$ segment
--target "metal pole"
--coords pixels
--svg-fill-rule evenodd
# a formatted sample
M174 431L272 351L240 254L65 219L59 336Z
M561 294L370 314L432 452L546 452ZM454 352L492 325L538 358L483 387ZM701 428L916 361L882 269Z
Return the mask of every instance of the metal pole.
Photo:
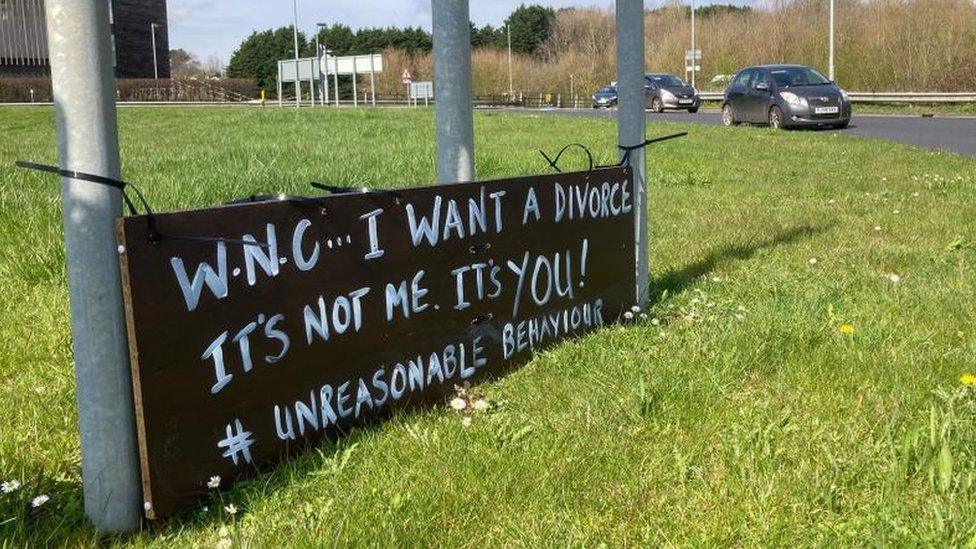
M154 79L158 81L158 63L157 58L156 35L155 30L157 26L154 22L150 24L151 34L151 42L153 54Z
M283 106L283 97L282 99L283 92L282 75L283 77L282 64L280 60L278 63L277 96L278 94L278 105L279 107Z
M83 491L86 514L98 531L116 533L136 530L140 523L142 501L132 392L114 220L121 212L121 195L118 189L62 177L61 189L78 412L81 441ZM118 179L120 174L113 66L107 1L45 0L46 16L60 166Z
M352 80L353 102L353 107L358 107L357 77L357 72L358 72L356 60L356 56L352 56Z
M321 60L321 51L319 37L319 29L322 25L317 23L316 25L315 40L316 63L317 63L316 69L318 76L317 80L318 80L317 84L319 88L320 98L323 97L322 83Z
M437 173L439 182L472 181L475 177L472 100L471 95L471 63L469 9L468 0L432 0L433 43L435 71L435 118L437 149Z
M310 92L311 106L314 107L315 105L315 88L314 77L310 74L309 88Z
M835 10L835 0L830 0L829 5L829 78L832 82L835 78L834 51L834 32Z
M643 85L644 73L644 23L643 0L616 0L616 23L617 43L616 54L618 89L618 145L631 146L642 143L645 139L645 118ZM648 300L648 243L646 191L646 166L644 148L632 150L628 156L628 165L632 167L634 180L634 194L636 266L636 301L639 306L646 307Z
M691 71L691 81L692 87L695 87L696 81L696 69L697 65L696 44L695 10L695 1L691 0L691 48L692 52Z
M336 64L335 69L334 76L335 98L335 103L336 107L340 107L340 96L338 78L338 58L334 56L335 64ZM328 64L328 54L327 56L327 66Z
M294 10L294 23L293 27L294 47L295 71L296 108L300 108L301 94L301 80L299 72L299 56L298 35L297 26L298 28L298 23L297 0L294 0L293 4Z
M328 51L327 46L323 45L323 52L325 55L325 65L324 70L321 71L323 76L323 80L322 80L324 92L324 106L328 106L330 102L330 93L329 76L328 69L329 65L328 60Z
M373 54L370 54L370 80L371 100L372 106L376 107L375 74L375 66Z
M512 57L512 50L511 35L510 26L506 24L508 48L508 61L509 83L509 97L513 97L513 80Z

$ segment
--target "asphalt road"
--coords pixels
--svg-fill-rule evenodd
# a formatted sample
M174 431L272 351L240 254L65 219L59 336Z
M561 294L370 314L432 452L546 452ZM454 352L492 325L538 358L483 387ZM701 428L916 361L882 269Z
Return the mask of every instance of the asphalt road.
M892 140L930 149L948 151L965 155L976 156L976 117L940 117L869 115L859 115L855 113L850 126L844 130L793 130L797 131L838 131L868 137ZM721 124L721 113L704 111L694 114L682 112L648 113L648 120L665 120L675 122L687 122L709 124ZM542 112L597 117L614 117L617 111L588 109L564 109L541 111L528 108L525 112L538 113Z

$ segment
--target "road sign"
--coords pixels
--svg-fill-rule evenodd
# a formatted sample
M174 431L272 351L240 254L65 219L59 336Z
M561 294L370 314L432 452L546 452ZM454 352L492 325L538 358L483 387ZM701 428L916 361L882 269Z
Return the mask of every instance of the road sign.
M402 73L402 83L406 84L410 84L412 81L412 77L411 73L409 69L404 69Z
M692 66L690 65L686 65L685 70L687 72L701 72L701 67L700 65L696 65Z
M148 518L158 518L210 493L208 479L219 475L222 488L295 454L308 444L418 404L442 401L460 384L503 372L529 359L534 351L616 321L634 305L636 284L634 226L637 198L631 167L382 191L346 193L316 198L283 198L182 212L126 217L117 222L145 507Z
M696 49L694 50L686 50L685 54L685 58L687 61L696 60L701 60L702 56L701 50Z

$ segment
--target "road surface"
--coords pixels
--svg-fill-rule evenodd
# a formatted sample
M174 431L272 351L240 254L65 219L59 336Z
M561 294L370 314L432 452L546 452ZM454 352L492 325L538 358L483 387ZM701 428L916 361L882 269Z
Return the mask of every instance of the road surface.
M817 131L840 131L868 137L892 140L930 149L948 151L965 155L976 156L976 117L967 117L937 116L933 117L878 115L859 115L855 113L850 126L844 130L813 130ZM674 122L687 122L709 124L721 124L721 116L719 112L703 111L695 114L682 112L648 113L648 121L663 120ZM552 109L548 110L524 109L514 109L521 112L532 113L555 113L579 116L606 117L615 116L616 110L576 109Z

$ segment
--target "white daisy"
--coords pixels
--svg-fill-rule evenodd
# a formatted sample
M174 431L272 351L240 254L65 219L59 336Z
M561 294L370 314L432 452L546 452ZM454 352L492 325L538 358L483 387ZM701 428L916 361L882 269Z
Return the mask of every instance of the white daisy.
M21 486L20 480L14 479L6 482L0 483L0 491L4 494L9 494L14 492L18 490Z
M38 508L42 506L50 500L49 496L45 494L41 494L32 499L31 506L34 508Z
M484 399L477 399L473 404L473 408L478 411L483 411L488 410L489 406L488 402Z
M455 398L451 400L449 404L452 409L459 411L463 410L468 406L465 400L459 397L455 397Z
M238 512L238 510L235 505L232 503L224 507L224 511L228 514L233 516L234 515Z
M206 484L207 487L211 489L218 489L221 484L221 476L211 476Z

